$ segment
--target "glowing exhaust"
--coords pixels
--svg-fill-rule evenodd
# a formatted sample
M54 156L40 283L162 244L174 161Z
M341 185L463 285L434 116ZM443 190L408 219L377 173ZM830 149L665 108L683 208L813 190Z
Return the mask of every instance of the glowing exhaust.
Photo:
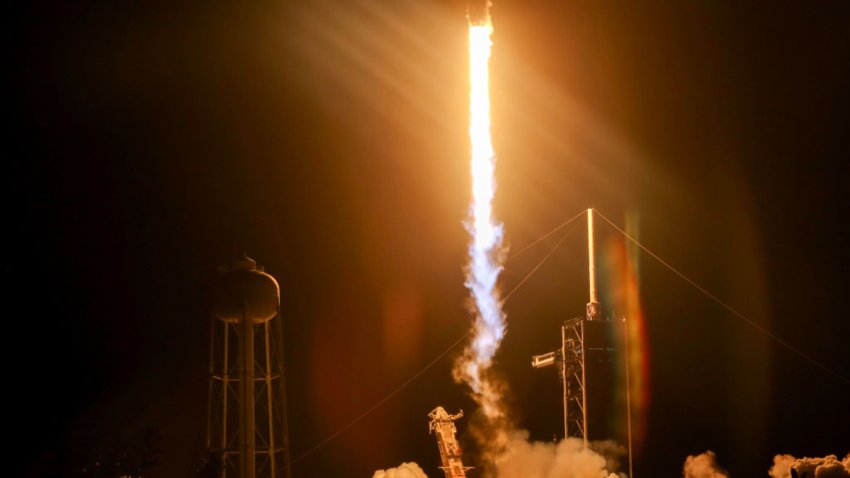
M471 149L472 201L468 229L471 236L466 284L470 291L475 304L475 316L473 328L473 338L455 367L455 378L469 384L485 415L491 419L503 416L499 402L499 393L495 386L485 375L505 333L505 319L496 281L502 269L502 226L493 217L492 205L495 189L495 158L491 136L489 84L489 66L492 26L486 15L483 20L471 23L469 27L470 89L470 121L469 130Z

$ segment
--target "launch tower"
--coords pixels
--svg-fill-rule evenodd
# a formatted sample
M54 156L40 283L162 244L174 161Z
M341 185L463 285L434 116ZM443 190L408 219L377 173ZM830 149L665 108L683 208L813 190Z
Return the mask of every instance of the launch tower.
M628 372L628 334L625 318L612 319L604 315L597 296L594 238L593 209L588 209L588 244L589 298L585 316L566 320L561 327L561 346L559 350L532 357L532 367L539 368L557 365L563 388L563 412L565 437L581 438L587 447L589 441L612 440L622 445L628 445L630 476L631 472L631 426Z
M466 471L472 469L472 467L464 467L461 458L462 451L456 439L456 429L454 421L464 416L462 409L458 414L450 415L443 407L439 406L432 411L428 415L431 420L429 423L429 433L435 433L437 440L439 450L441 455L442 465L440 468L444 471L446 478L466 478Z

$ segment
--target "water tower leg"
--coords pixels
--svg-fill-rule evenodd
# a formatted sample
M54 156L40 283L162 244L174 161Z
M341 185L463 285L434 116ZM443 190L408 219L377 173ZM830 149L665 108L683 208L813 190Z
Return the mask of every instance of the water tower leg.
M240 478L255 478L255 452L256 446L255 437L254 386L254 333L252 321L245 313L240 321L240 335L239 339L240 357L239 369L240 417L239 423L240 429Z
M268 438L268 443L270 467L270 478L276 478L277 473L275 433L274 420L273 421L274 413L274 392L272 380L272 366L270 342L269 331L269 320L264 323L265 361L265 378L267 402Z

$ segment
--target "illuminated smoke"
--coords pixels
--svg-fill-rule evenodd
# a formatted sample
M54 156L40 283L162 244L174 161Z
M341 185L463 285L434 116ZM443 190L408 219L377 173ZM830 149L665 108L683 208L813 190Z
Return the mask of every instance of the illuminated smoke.
M494 217L492 207L495 190L495 157L491 135L489 84L489 63L493 28L486 11L482 17L469 25L470 87L470 122L469 131L471 147L472 201L467 227L471 236L466 284L472 295L475 315L472 340L454 367L454 378L470 385L473 397L481 407L484 423L474 427L473 433L484 454L483 475L501 478L618 478L607 470L612 461L584 446L582 440L567 439L559 443L528 442L528 432L516 430L510 424L502 404L504 383L493 378L489 370L505 332L505 317L497 284L503 265L502 227Z
M684 464L683 473L683 478L728 478L727 473L719 468L716 462L716 458L714 452L710 451L694 456L688 456Z
M792 478L793 475L797 478L850 478L850 452L841 462L836 455L831 455L821 458L796 458L790 455L778 455L774 457L774 464L768 474L773 478Z
M495 475L500 478L619 478L624 476L609 472L609 464L611 460L589 448L585 448L581 439L568 438L558 443L544 442L529 442L526 431L513 432L502 453L495 461Z
M836 455L831 455L821 458L797 458L786 454L774 456L773 464L768 473L771 478L850 478L850 452L840 462ZM727 473L718 468L715 459L715 453L708 451L700 455L687 457L683 471L684 478L728 478Z
M474 320L472 339L453 369L455 379L468 384L484 418L484 423L475 424L473 433L483 452L483 476L494 476L498 478L619 478L608 470L616 467L616 458L606 457L584 446L582 440L572 438L556 443L529 442L527 432L514 429L507 417L502 402L504 383L493 378L490 368L505 332L505 318L497 282L503 267L504 249L502 245L503 228L494 217L492 207L495 190L495 156L491 135L489 87L489 63L493 28L486 10L482 16L469 25L470 91L470 121L469 130L471 150L472 200L467 228L471 236L466 282L474 303ZM606 443L603 451L613 451L616 447Z
M470 91L470 120L469 131L471 147L472 200L467 227L471 236L466 284L472 295L475 316L472 340L457 363L454 372L455 379L468 384L483 413L490 421L499 420L504 414L500 402L500 394L498 385L487 377L487 371L505 333L505 319L497 285L497 280L502 269L502 226L494 219L492 205L495 189L495 159L490 130L489 69L492 25L486 13L485 18L469 25Z
M372 478L428 478L424 471L419 466L419 465L413 462L406 462L396 468L392 468L385 470L379 470L375 471Z

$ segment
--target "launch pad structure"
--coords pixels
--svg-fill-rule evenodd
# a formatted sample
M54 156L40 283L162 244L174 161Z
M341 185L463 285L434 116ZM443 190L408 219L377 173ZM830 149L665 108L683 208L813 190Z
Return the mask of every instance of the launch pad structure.
M628 356L629 351L627 322L625 318L614 319L605 317L598 301L595 263L593 209L587 209L589 298L585 316L567 320L561 326L561 346L558 350L532 357L532 367L537 368L557 366L563 389L563 422L565 438L573 437L581 439L586 448L590 441L610 440L627 445L629 468L629 477L632 477L631 408Z
M429 433L433 433L436 435L438 447L440 452L442 464L440 468L444 471L446 478L466 478L466 471L473 468L463 466L461 457L462 451L456 439L456 428L454 421L463 416L463 411L453 415L449 414L443 407L438 406L427 415L431 420L429 423Z

